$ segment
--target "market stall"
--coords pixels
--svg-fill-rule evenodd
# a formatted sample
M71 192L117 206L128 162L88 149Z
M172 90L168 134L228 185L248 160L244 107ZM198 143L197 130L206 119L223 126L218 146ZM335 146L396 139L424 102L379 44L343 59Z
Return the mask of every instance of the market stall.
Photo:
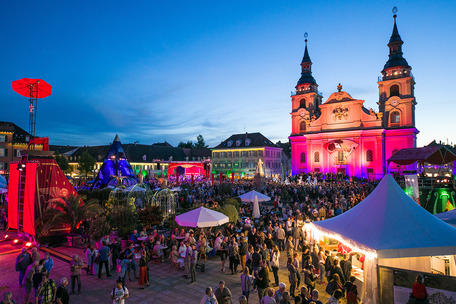
M355 272L358 272L362 285L359 295L364 303L380 303L379 299L378 268L382 266L399 269L404 269L432 273L431 257L439 256L452 255L456 254L456 229L440 220L421 207L408 197L390 175L386 175L373 192L363 201L353 208L339 216L322 221L310 223L307 228L313 241L319 242L325 239L331 239L348 248L359 256L364 257ZM390 286L382 286L383 291ZM449 275L455 276L454 272Z

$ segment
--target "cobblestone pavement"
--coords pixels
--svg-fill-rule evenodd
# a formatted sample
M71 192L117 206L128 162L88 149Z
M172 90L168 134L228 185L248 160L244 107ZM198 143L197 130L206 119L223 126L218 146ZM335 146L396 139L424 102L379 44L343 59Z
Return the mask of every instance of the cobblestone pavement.
M221 273L221 263L219 257L214 257L202 262L207 266L204 273L197 271L197 284L190 285L190 280L183 277L184 272L170 268L169 261L161 264L150 264L150 286L140 291L137 280L125 283L130 292L130 297L125 303L163 303L198 304L204 294L205 288L210 285L215 291L220 280L224 280L233 295L233 303L238 303L238 299L241 294L240 281L240 275L231 275L229 271ZM96 276L87 276L84 271L82 278L82 291L80 295L71 295L70 303L92 303L96 304L107 303L113 303L110 299L110 293L114 287L117 277L115 272L111 278L106 278L105 274L100 281ZM15 260L18 253L0 255L0 294L10 289L17 304L24 303L25 293L24 288L18 288L18 272L15 272ZM55 266L51 273L51 278L58 282L64 275L69 279L70 271L68 262L54 257ZM78 254L85 260L83 249L62 246L54 249L68 255ZM281 259L281 266L279 272L280 282L285 282L289 288L286 266L285 256L283 252ZM317 284L322 302L326 303L328 296L324 290L324 285L321 286ZM250 295L249 303L258 303L258 295L254 292ZM44 258L44 252L40 251L41 255ZM272 272L269 278L273 280ZM68 289L72 290L69 284Z

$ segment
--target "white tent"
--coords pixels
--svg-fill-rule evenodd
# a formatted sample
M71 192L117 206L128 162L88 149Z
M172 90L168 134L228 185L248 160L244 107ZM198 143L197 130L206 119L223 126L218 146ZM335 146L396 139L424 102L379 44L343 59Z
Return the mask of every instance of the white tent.
M336 239L353 249L365 253L366 259L364 273L364 287L361 296L364 303L377 303L377 266L387 259L391 259L430 256L453 255L456 251L456 229L440 220L413 201L399 186L390 175L386 175L372 193L358 205L339 216L322 221L312 223L311 228L315 239L325 236Z
M254 190L251 191L239 196L240 197L242 202L254 202L255 198L256 196L258 200L258 202L267 201L271 200L272 199L268 196L258 192Z

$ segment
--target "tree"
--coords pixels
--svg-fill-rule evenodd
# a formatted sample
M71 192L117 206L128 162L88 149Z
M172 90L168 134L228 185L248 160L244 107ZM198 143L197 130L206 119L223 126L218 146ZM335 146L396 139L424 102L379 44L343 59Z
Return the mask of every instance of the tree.
M239 214L235 206L234 206L230 204L227 204L222 207L220 212L224 214L229 217L229 221L232 223L236 223L239 217Z
M209 146L207 145L206 144L204 138L200 133L197 137L197 141L194 145L194 148L206 148Z
M182 141L180 143L179 141L178 147L181 148L189 148L189 149L193 148L193 144L194 145L192 141L187 141L186 143Z
M86 179L87 178L87 174L92 172L92 171L94 168L96 163L96 159L92 156L89 154L87 150L85 150L80 156L78 160L78 169L81 173L85 174Z
M160 207L158 206L152 206L147 208L146 208L139 211L138 214L139 223L144 227L150 228L151 227L160 224L163 220L163 213Z
M137 216L136 212L134 212L130 206L125 206L119 205L114 207L110 215L111 219L111 227L117 229L119 236L123 239L128 239L129 236L133 231L136 227L137 223Z
M70 226L71 233L77 233L77 228L80 223L85 220L101 212L101 208L99 204L94 201L89 201L85 204L78 196L74 196L70 195L68 198L64 197L61 197L61 200L53 202L53 208L49 212L53 213L53 216L51 220L51 223L56 226L58 225L65 224Z
M71 168L66 157L61 155L57 152L56 152L54 156L55 159L61 170L65 173Z

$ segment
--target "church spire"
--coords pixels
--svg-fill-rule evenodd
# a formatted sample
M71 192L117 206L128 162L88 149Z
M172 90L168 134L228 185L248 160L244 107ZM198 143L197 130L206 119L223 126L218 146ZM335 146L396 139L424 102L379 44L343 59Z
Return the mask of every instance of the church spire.
M303 58L301 64L301 76L296 86L296 94L300 94L308 92L317 92L317 88L318 86L315 80L312 75L311 66L312 66L312 62L310 58L307 46L307 37L308 35L307 32L304 34L305 40L305 49Z
M397 73L401 70L398 68L404 68L409 71L412 68L408 64L406 60L403 56L402 47L403 42L400 35L398 30L396 20L397 16L395 13L393 16L394 20L394 24L392 34L389 41L388 45L389 49L389 58L384 67L382 72L385 76L386 70L394 70L394 72L398 72L394 75L400 75ZM397 12L397 8L393 8L393 13Z

